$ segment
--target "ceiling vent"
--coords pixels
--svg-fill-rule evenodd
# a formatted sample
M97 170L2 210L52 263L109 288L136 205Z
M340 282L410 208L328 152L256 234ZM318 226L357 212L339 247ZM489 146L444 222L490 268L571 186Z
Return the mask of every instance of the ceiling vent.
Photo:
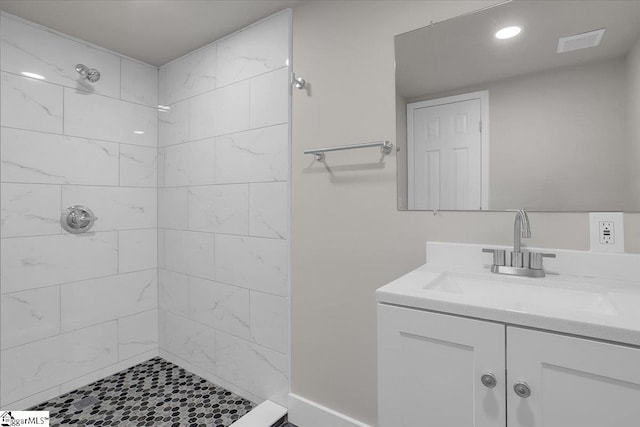
M597 30L560 38L558 42L557 53L563 53L586 48L596 47L601 43L605 30L604 28Z

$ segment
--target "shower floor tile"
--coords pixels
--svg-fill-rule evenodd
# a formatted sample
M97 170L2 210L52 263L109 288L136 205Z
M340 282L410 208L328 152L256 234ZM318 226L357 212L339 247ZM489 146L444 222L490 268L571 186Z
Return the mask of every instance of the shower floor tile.
M158 357L33 407L32 410L43 410L50 411L50 426L134 426L175 427L228 426L252 409L256 405L159 357ZM79 410L74 404L87 397L96 397L100 401Z

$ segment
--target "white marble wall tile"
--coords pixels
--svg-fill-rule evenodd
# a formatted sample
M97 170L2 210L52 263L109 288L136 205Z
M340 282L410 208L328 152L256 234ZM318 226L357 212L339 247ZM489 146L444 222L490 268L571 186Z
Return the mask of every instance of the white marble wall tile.
M158 350L156 349L136 355L130 358L97 370L93 371L88 374L79 376L60 384L60 394L65 394L104 378L127 369L136 365L147 361L158 356ZM39 404L44 400L40 400Z
M3 182L20 182L66 184L109 185L118 185L118 168L119 144L108 142L12 129L2 128L1 133L1 153L2 163L1 174Z
M159 111L158 115L159 135L159 146L163 147L189 141L189 105L190 101L187 100L171 105L169 110L163 111Z
M119 231L119 272L122 273L157 268L157 229L144 229L140 230Z
M2 228L0 279L2 283L1 308L1 405L16 404L28 406L57 395L64 389L74 388L91 377L95 379L156 355L158 342L157 219L158 74L156 68L137 63L3 15L0 24L0 66L2 70L0 98L2 181L0 201ZM92 233L80 236L64 233L58 224L61 208L74 203L90 205L99 218ZM79 61L102 72L100 82L91 84L81 79L74 69ZM45 76L44 82L19 75L23 70ZM119 266L121 272L140 271L117 275ZM104 232L99 230L128 230Z
M185 275L166 270L159 269L159 307L164 310L170 311L185 317L189 317L189 277Z
M160 269L164 268L165 264L165 231L167 230L162 229L158 229L157 243L158 247L158 254L157 252L158 260L158 268Z
M214 267L214 235L209 233L169 230L161 230L160 232L163 236L163 257L161 257L164 263L160 267L173 271L207 279L213 279Z
M252 340L261 345L283 353L288 353L289 349L289 316L290 308L288 298L251 291L250 301L251 313L251 334Z
M215 244L216 261L215 266L215 280L226 283L277 295L284 296L288 295L288 266L287 253L288 245L286 241L278 239L268 239L218 234L216 235Z
M289 12L284 12L271 17L259 23L218 41L218 47L217 74L219 87L283 67L287 65L289 49Z
M215 105L217 101L217 91L210 91L212 92L203 93L189 99L188 104L189 113L188 128L188 138L191 140L197 140L211 137L216 135L216 131L215 122L219 119L215 114ZM248 92L247 94L247 107L249 101Z
M250 81L245 81L220 88L215 91L215 98L213 106L214 126L215 135L221 135L243 131L249 129L250 125ZM197 129L193 127L189 130L195 133ZM192 112L193 121L197 120Z
M220 137L216 138L215 183L261 182L276 181L286 181L289 175L288 162L288 125L284 124Z
M4 183L0 187L0 232L2 237L33 236L39 235L58 234L62 232L60 224L60 206L61 190L59 185L20 184Z
M2 126L61 134L63 129L63 87L33 79L3 72L1 76L0 107L1 122Z
M91 327L2 351L1 357L2 395L2 404L20 399L54 386L71 379L117 362L117 329L116 322L112 321Z
M165 105L174 103L201 93L209 91L216 87L216 44L213 43L187 55L160 68L160 103Z
M222 185L190 187L188 194L189 230L202 231L248 235L248 215L249 193L247 184L233 184L231 185Z
M156 308L157 304L157 272L155 269L65 284L61 285L61 328L63 332L81 328Z
M60 333L60 308L59 304L60 292L59 285L44 288L5 294L1 294L1 348L5 349L52 336Z
M194 140L241 131L249 129L250 121L250 81L245 81L231 85L191 98L190 102L189 139Z
M288 234L289 214L288 203L288 182L273 182L271 183L255 183L249 185L249 234L253 236L287 239Z
M90 186L62 186L62 206L66 207L78 204L88 206L97 218L92 231L102 231L124 229L156 228L157 224L157 190L152 188L106 187Z
M290 94L289 90L290 86L289 81L290 75L289 68L287 67L251 79L250 124L251 128L255 128L285 123L289 122L289 104Z
M214 183L214 158L215 148L214 139L206 139L204 140L196 141L163 148L164 156L164 181L159 184L167 187L191 185L205 185Z
M26 410L36 405L54 398L61 394L59 385L45 390L41 392L36 393L25 398L13 402L3 403L0 410L4 411L15 410Z
M1 239L1 251L2 255L0 273L3 293L18 291L90 278L117 274L118 253L116 232L104 232L79 235L66 234L50 236Z
M187 229L188 225L188 187L177 187L175 188L158 188L158 228Z
M236 336L248 339L250 338L249 313L249 291L244 289L211 281L190 277L189 282L189 296L190 318Z
M214 329L205 325L199 323L176 315L170 312L160 311L160 348L190 363L207 371L212 372L216 372L216 333Z
M157 187L160 188L165 186L165 161L166 157L165 152L165 148L158 148L158 166L157 175L158 173L157 182Z
M121 58L121 90L120 99L151 106L155 108L158 104L158 68L130 60L125 58Z
M216 333L216 351L218 367L218 376L250 392L281 404L286 405L288 389L288 359L286 355L243 340L221 332Z
M24 71L38 74L45 77L46 81L66 86L118 98L120 94L120 58L113 54L67 38L48 30L29 25L3 15L0 19L1 42L0 47L0 62L3 71L7 71L18 74ZM80 61L91 68L97 69L102 73L99 82L90 83L82 79L74 68Z
M120 186L150 187L157 187L157 161L158 163L157 149L131 145L120 144Z
M194 90L198 83L183 71L170 75L166 66L160 70L160 104L173 104L169 113L159 113L159 188L158 197L159 226L168 228L159 231L160 353L249 395L275 399L285 404L288 387L288 241L289 126L289 72L288 66L290 12L285 12L219 41L217 85ZM214 350L207 348L219 335L224 337ZM177 61L174 70L194 68ZM226 362L216 367L215 358L221 354Z
M65 88L64 99L64 126L65 134L74 136L126 143L151 147L157 147L158 117L158 109L129 102Z
M135 356L158 348L158 311L156 309L118 319L118 325L119 361L125 360Z

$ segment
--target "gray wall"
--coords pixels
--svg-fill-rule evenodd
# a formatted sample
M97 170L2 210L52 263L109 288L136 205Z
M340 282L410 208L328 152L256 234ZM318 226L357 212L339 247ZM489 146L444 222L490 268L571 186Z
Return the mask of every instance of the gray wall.
M376 420L376 348L375 289L424 263L425 241L480 242L490 244L511 244L513 213L464 213L397 212L396 207L396 167L394 155L384 159L381 165L379 151L362 150L327 154L329 169L313 164L312 157L301 153L304 149L382 139L396 139L393 36L397 34L483 7L493 2L467 1L381 1L377 2L315 2L294 8L294 70L310 82L311 91L295 91L293 99L292 197L292 392L365 422L374 424ZM558 248L589 249L588 214L531 214L533 237L526 244ZM640 252L640 215L625 215L626 251Z
M489 85L490 101L491 162L490 171L490 209L512 209L520 206L542 210L602 210L611 209L630 210L626 156L627 139L626 111L626 70L623 59L570 67L502 81Z

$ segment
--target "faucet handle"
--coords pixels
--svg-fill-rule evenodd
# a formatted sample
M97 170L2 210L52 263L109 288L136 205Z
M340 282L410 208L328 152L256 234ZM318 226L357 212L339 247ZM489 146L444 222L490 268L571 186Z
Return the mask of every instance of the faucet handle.
M552 253L530 252L529 255L529 259L530 263L529 264L531 269L539 270L543 270L543 258L556 258L556 254Z
M501 249L483 248L481 252L488 253L493 253L493 265L501 266L505 266L506 264L506 251L503 249Z

